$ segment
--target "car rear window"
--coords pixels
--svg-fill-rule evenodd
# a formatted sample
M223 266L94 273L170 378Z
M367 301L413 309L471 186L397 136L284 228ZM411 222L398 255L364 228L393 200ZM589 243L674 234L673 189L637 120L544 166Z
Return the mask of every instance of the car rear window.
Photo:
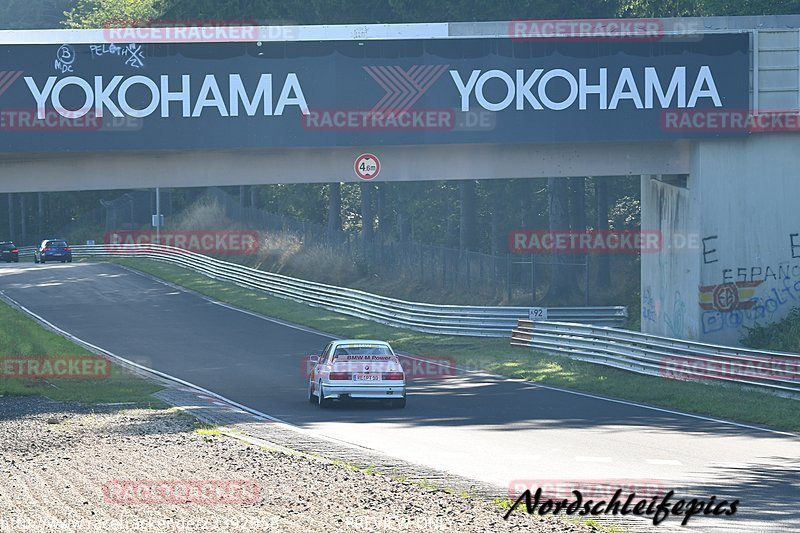
M45 245L47 246L60 247L66 247L68 246L66 242L62 240L60 241L47 241L49 242Z
M1 244L0 245L0 250L11 250L16 248L16 246L12 243L3 243Z
M390 356L393 354L387 346L375 345L376 346L366 345L355 345L351 346L340 346L335 349L333 357L349 355L377 355Z

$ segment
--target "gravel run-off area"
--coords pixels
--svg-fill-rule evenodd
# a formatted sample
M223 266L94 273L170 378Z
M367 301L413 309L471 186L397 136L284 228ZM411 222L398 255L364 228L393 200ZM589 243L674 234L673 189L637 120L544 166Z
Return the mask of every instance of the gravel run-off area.
M320 531L456 531L461 532L512 531L594 531L592 527L555 518L514 513L508 521L503 520L504 510L490 502L433 489L310 456L266 449L224 434L206 434L196 431L197 421L185 413L169 410L127 409L123 406L86 406L54 402L38 397L0 397L0 531L60 531L160 531Z

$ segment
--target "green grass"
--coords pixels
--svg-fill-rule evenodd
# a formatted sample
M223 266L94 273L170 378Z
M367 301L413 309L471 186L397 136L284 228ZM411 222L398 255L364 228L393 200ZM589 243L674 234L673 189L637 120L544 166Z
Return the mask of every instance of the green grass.
M151 396L155 392L164 388L151 381L140 377L113 363L111 376L100 379L40 379L34 380L13 378L6 376L0 376L0 395L41 395L58 401L76 401L84 403L127 403L155 408L168 407L165 403ZM59 356L70 357L92 355L88 351L59 335L44 328L32 319L4 302L0 302L0 364L4 357L33 356Z
M744 346L756 349L761 349L796 353L800 352L800 307L794 307L783 319L775 323L763 326L756 326L752 328L745 328L745 333L740 340Z
M710 416L793 431L800 431L800 412L797 401L739 387L669 380L637 374L508 345L510 340L433 335L387 326L270 296L264 293L213 280L179 267L143 259L120 259L114 261L238 307L342 337L357 338L376 338L386 340L398 351L424 356L450 356L469 368L482 369L506 376L525 379L537 383L587 392Z
M223 434L222 430L219 429L219 427L209 424L201 423L196 421L194 432L195 433L202 436L219 436Z

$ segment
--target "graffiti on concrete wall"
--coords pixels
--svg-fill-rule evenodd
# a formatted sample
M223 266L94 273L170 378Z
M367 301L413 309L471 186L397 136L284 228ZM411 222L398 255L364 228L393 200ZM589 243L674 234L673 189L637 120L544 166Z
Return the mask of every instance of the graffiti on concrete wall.
M642 321L655 322L657 318L655 308L655 303L652 297L651 291L650 287L645 287L642 298Z
M800 234L791 232L788 236L789 251L788 259L775 264L754 264L743 266L725 266L719 270L719 283L700 286L698 292L698 304L702 310L701 319L701 329L704 334L717 332L728 329L738 330L768 324L777 320L790 309L800 305ZM704 264L719 263L714 242L718 237L714 235L703 239L704 246L703 259Z
M673 297L672 306L669 312L664 312L664 320L670 335L676 337L683 337L684 333L686 306L681 294L679 291L675 291Z

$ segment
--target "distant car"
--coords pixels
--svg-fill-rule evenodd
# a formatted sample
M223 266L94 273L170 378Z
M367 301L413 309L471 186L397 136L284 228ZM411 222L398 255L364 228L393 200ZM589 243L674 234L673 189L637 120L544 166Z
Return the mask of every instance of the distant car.
M319 356L311 356L309 363L310 371L308 390L308 401L327 408L333 400L358 399L387 399L394 407L403 408L406 404L406 384L404 371L397 357L388 343L381 341L349 340L338 340L330 343Z
M39 247L34 253L34 263L45 263L48 261L72 262L72 254L71 249L64 239L48 239L43 241Z
M0 242L0 260L4 261L8 263L13 262L19 262L18 247L12 242L8 241Z

